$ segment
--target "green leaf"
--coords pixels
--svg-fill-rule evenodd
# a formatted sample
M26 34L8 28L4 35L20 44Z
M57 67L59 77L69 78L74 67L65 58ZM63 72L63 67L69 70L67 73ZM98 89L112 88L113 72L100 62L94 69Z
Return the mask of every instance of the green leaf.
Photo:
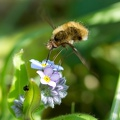
M82 114L78 113L79 114L75 113L77 114L70 114L61 116L51 119L52 120L98 120L90 115L86 114Z
M28 86L29 90L27 91L26 92L25 96L25 100L23 104L23 110L24 116L24 120L32 120L33 118L32 119L32 114L35 110L39 108L40 104L40 96L41 98L40 94L40 90L38 85L32 80L30 80L30 82Z
M20 95L24 94L23 88L27 83L28 85L28 78L26 69L25 64L25 63L22 59L23 51L22 49L19 53L15 54L15 56L13 58L13 63L15 72L13 78L13 79L10 90L8 96L8 100L7 98L9 108L11 112L15 115L12 109L11 108L12 104L13 106L14 100L19 98L19 94Z
M118 83L117 84L116 91L114 97L114 99L112 105L110 114L109 119L110 120L119 120L120 118L120 75L119 73Z

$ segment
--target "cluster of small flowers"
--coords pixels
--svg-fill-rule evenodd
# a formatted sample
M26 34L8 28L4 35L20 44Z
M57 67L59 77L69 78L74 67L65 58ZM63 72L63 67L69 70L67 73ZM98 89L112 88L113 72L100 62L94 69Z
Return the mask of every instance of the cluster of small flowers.
M18 118L22 116L23 112L23 106L24 98L21 94L19 97L19 99L15 99L14 101L14 105L10 108L12 108L14 112L16 117Z
M50 107L54 108L55 103L56 104L60 104L61 103L61 99L65 97L67 94L66 90L67 92L68 87L66 84L65 86L66 80L62 75L61 71L63 70L63 67L58 65L55 65L53 61L48 60L44 60L41 62L40 62L36 60L32 59L31 61L30 59L31 64L31 68L36 69L37 69L37 72L40 77L40 84L41 96L41 100L43 103L45 107L51 106ZM14 102L13 106L10 107L13 109L13 110L17 118L21 117L23 114L23 108L24 98L25 100L24 96L21 96L20 94L19 99L15 99Z
M67 92L68 87L66 84L65 86L66 80L62 75L61 71L63 70L63 67L58 65L55 65L53 61L48 60L44 60L41 62L40 62L36 60L32 59L30 60L31 64L31 68L36 69L37 69L37 72L40 77L40 84L41 96L41 100L45 106L46 107L50 106L50 107L54 108L55 103L56 104L60 104L61 103L61 99L65 97L67 94L66 90Z

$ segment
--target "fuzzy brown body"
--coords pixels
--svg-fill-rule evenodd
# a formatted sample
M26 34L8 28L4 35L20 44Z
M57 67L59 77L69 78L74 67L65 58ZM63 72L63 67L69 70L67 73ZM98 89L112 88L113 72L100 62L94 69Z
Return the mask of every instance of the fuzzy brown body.
M56 48L60 46L61 44L64 48L65 44L63 43L67 43L72 45L73 43L77 41L86 40L88 36L88 31L84 26L77 22L71 21L69 22L64 24L60 26L59 26L53 31L52 36L50 40L47 45L47 48L50 49Z

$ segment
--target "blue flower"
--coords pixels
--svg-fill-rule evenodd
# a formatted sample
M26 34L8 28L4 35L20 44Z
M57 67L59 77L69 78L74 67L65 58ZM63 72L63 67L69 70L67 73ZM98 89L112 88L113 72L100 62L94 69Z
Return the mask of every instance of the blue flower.
M50 66L54 64L55 63L49 60L46 62L46 60L44 60L41 62L40 62L36 60L32 59L30 60L31 64L31 68L35 69L42 70L47 66Z
M55 73L51 67L47 67L43 70L45 71L37 71L37 72L40 76L40 81L42 84L46 84L52 86L54 88L55 87L57 82L60 78L60 73L56 72Z
M15 99L14 101L14 105L10 108L12 108L14 112L16 117L18 118L22 116L23 114L23 107L24 97L20 95L19 98L20 99Z
M65 97L67 95L67 91L68 87L66 84L66 80L62 75L61 71L63 70L63 67L58 65L54 64L54 62L49 60L44 60L41 62L40 62L36 60L32 59L31 61L30 59L31 65L31 66L33 69L37 69L37 73L39 74L40 78L40 82L41 96L41 100L45 106L45 107L49 107L47 106L54 108L54 107L56 104L60 105L61 103L61 99Z
M53 61L48 60L44 60L41 62L40 62L37 60L32 59L30 60L31 64L31 68L41 70L45 69L44 68L49 66L53 68L54 71L59 71L63 70L63 67L58 65L55 65Z
M54 108L54 105L58 104L59 106L61 103L61 99L65 97L67 94L67 92L66 92L68 88L68 87L69 86L65 85L66 81L65 78L60 78L58 82L56 83L56 87L54 89L50 86L48 85L40 84L41 94L41 99L45 106L46 107L50 107Z

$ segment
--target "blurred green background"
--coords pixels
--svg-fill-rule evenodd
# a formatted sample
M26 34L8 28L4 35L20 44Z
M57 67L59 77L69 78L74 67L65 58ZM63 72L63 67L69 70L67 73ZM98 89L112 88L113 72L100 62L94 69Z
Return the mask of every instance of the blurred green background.
M63 59L62 65L64 68L64 76L66 77L69 88L67 97L63 100L61 105L57 106L53 109L49 108L43 111L42 118L49 118L70 113L72 105L74 105L74 112L86 113L92 115L101 120L107 119L110 111L116 87L119 73L120 65L120 1L118 0L66 0L26 0L0 0L0 120L13 120L15 119L10 113L7 106L7 95L12 82L13 73L14 73L12 62L13 55L17 52L22 48L24 49L24 60L25 60L28 73L28 76L33 78L36 77L36 72L30 68L30 64L29 60L33 58L41 61L47 57L48 51L45 46L45 45L50 38L53 30L51 26L46 22L48 18L55 26L57 26L69 21L77 21L82 23L89 29L89 34L88 41L77 43L74 45L80 52L89 64L90 64L91 68L89 71L80 61L76 55L72 54L71 49L64 50L60 55L55 61L56 64L59 64L59 60ZM50 59L53 60L53 57L59 52L61 48L53 51ZM64 56L68 55L68 57Z

